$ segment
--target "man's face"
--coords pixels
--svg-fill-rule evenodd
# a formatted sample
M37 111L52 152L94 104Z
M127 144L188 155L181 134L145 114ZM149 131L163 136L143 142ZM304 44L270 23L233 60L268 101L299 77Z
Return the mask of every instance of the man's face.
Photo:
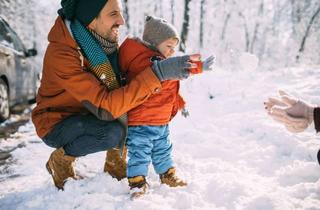
M108 0L106 4L100 12L100 13L88 26L89 28L93 30L102 37L112 42L117 42L119 38L119 27L125 23L124 19L122 15L122 8L121 1L119 0Z

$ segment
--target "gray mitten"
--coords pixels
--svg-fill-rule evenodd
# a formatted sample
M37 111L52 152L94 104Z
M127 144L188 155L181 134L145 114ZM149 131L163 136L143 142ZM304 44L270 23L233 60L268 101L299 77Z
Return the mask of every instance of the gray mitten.
M215 62L215 56L212 55L206 59L202 62L202 70L205 71L211 71L212 69L212 67Z
M186 108L183 108L181 111L182 116L186 118L189 117L190 113L189 112Z
M153 71L159 79L160 81L171 80L177 80L186 79L189 75L190 74L188 69L190 69L192 65L189 61L190 57L190 56L186 55L185 56L181 56L173 57L163 60L159 61L155 60L152 66Z

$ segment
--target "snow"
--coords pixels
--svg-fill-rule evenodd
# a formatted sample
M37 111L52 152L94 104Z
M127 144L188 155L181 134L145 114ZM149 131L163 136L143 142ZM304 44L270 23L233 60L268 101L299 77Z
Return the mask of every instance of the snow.
M248 53L242 53L239 59L240 63L240 67L241 66L243 70L247 70L251 71L256 70L257 66L258 68L259 59L254 54Z
M181 188L171 188L160 185L158 177L150 166L149 181L150 191L146 196L131 202L129 198L129 188L126 180L118 181L103 172L105 151L79 158L76 164L76 170L87 178L77 181L71 180L66 183L64 192L57 190L45 168L45 163L53 149L46 146L36 135L31 122L20 128L18 132L9 138L0 142L0 148L9 149L20 143L20 147L14 150L7 166L1 166L0 209L140 209L252 209L266 210L275 209L319 209L320 183L319 167L316 160L316 156L319 145L314 129L310 127L305 133L295 135L286 131L284 127L271 120L264 110L263 101L270 96L274 96L278 88L284 89L313 103L320 104L320 98L316 86L318 66L310 67L280 69L268 72L252 71L227 71L217 68L212 72L192 77L182 83L182 92L187 102L190 115L187 119L177 115L171 125L171 138L174 146L173 153L179 176L188 181L189 186Z

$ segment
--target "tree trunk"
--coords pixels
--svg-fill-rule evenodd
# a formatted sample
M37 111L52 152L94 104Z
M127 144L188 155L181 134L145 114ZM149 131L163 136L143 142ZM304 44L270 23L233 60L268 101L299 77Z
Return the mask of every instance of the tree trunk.
M232 14L228 13L224 21L224 23L222 31L220 38L222 40L226 39L225 38L225 35L227 28L231 15Z
M191 1L192 0L185 0L184 17L182 29L181 36L181 40L179 50L183 52L185 52L186 48L186 43L188 35L189 29L189 11L189 5Z
M254 49L254 46L256 41L258 37L258 34L260 26L261 17L263 16L264 10L264 0L262 0L260 5L258 13L258 17L259 17L255 24L254 32L251 43L250 49L250 53L253 53Z
M160 3L159 8L159 15L162 19L164 15L163 10L163 6L162 1L159 1L159 5Z
M305 48L305 44L310 32L310 30L315 20L320 13L320 5L312 16L310 20L304 35L301 42L299 51L297 56L296 57L296 61L298 62L300 58L300 56L303 52Z
M128 0L124 0L124 17L126 24L126 26L128 30L127 29L127 33L128 35L130 30L129 17L129 13Z
M204 31L204 24L205 18L204 20L205 15L205 11L204 7L205 3L205 0L201 0L200 16L200 36L199 34L200 38L200 48L203 48Z
M242 13L243 12L239 12L239 16L243 19L243 23L245 35L246 44L245 49L246 52L249 52L250 42L250 38L248 26L247 21L245 17Z
M295 25L296 21L295 12L295 0L290 0L291 6L291 15L292 29L294 35L296 32Z
M154 8L153 15L157 16L158 9L158 5L156 1L154 4Z
M163 18L163 14L162 1L156 1L154 8L154 14L159 17Z
M171 0L171 22L173 26L175 22L175 0Z

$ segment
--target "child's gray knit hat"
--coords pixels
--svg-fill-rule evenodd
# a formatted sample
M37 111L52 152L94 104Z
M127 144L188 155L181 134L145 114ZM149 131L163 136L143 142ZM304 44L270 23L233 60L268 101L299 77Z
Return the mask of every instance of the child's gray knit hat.
M143 36L143 40L153 46L156 47L161 43L166 40L170 38L176 38L179 42L179 36L177 31L174 26L167 22L166 20L159 18L151 16L147 16L144 28Z

